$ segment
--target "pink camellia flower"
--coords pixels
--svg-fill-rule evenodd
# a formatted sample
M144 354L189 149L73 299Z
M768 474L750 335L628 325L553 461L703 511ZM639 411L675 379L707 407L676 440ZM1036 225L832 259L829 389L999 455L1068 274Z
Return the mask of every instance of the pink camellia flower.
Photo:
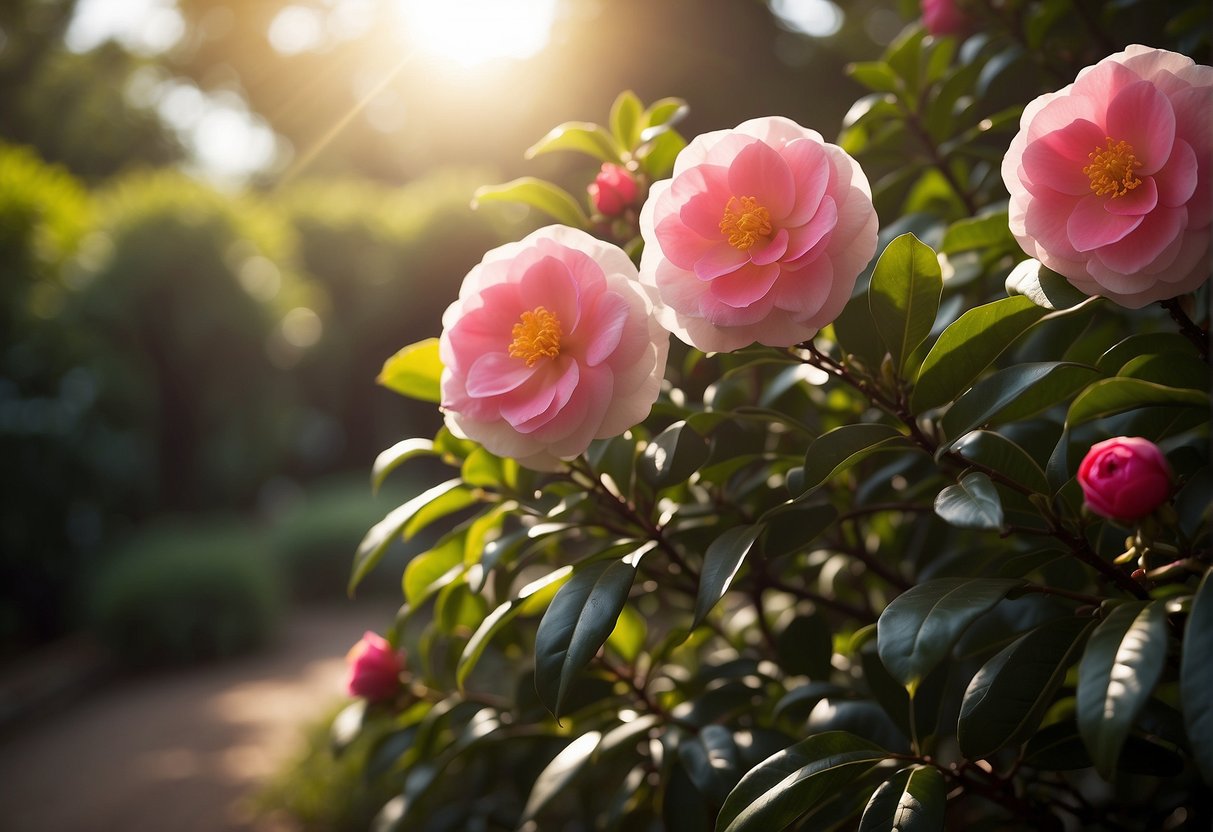
M927 32L934 36L962 35L968 31L972 24L971 19L958 6L956 0L921 0L920 6L922 22Z
M1172 472L1166 458L1154 443L1139 437L1117 437L1098 443L1091 447L1080 465L1077 478L1084 494L1086 506L1095 513L1112 520L1130 522L1143 518L1168 499L1172 486Z
M1213 68L1198 65L1181 54L1135 45L1081 71L1073 84L1030 102L1022 115L1020 132L1012 140L1001 170L1010 195L1010 229L1026 252L1066 278L1087 295L1102 295L1130 309L1193 291L1208 278L1213 194L1210 183L1210 163L1213 158Z
M380 701L392 698L400 688L400 674L404 667L403 656L393 649L386 639L368 630L360 640L351 648L346 657L348 672L346 688L350 695L364 697L371 701Z
M849 299L857 276L870 260L876 247L877 221L867 180L857 163L839 147L824 142L819 134L780 116L745 121L735 129L708 133L695 138L677 157L672 178L654 185L641 211L640 225L645 244L639 279L657 290L660 302L657 311L662 325L686 342L704 351L731 351L755 342L784 347L806 340L835 318Z
M593 205L598 212L606 216L617 216L636 201L637 193L637 185L631 173L624 167L610 163L604 163L594 182L589 185L587 189Z
M668 335L652 316L652 303L625 252L574 228L550 226L487 253L465 278L458 299L445 311L440 341L442 405L448 426L457 434L476 440L493 453L514 458L532 469L557 470L561 461L584 452L592 440L620 434L646 417L658 395L668 350Z

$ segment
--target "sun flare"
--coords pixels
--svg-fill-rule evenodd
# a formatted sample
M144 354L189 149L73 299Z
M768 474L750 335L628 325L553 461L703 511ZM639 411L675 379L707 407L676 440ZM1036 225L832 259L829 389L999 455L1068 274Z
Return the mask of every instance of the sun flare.
M556 0L440 0L398 0L402 21L410 42L421 51L439 57L450 59L466 66L480 64L495 58L525 58L537 53L547 44L556 10Z

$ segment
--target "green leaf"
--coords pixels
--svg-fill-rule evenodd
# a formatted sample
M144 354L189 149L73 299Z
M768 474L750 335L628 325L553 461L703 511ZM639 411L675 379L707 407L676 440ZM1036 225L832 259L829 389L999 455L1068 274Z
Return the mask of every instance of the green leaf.
M1042 468L1022 447L998 433L982 430L976 430L964 435L953 445L953 450L967 460L1000 473L1012 480L1038 493L1047 494L1052 493Z
M1015 248L1017 244L1009 229L1007 212L1002 212L960 220L950 225L945 233L940 248L943 253L952 254L980 249L992 249Z
M900 80L888 65L882 61L873 61L869 62L858 62L850 64L845 68L848 76L871 90L878 92L897 92L901 86Z
M585 230L590 228L590 222L581 206L568 192L549 182L532 177L522 177L500 185L480 187L474 194L473 205L485 202L517 202L539 209L563 224Z
M632 91L626 90L617 97L612 106L610 113L610 121L611 131L618 143L627 151L633 150L640 142L640 131L643 126L641 121L644 110L642 103Z
M1049 310L1060 310L1072 308L1086 300L1087 296L1071 284L1062 276L1042 265L1038 260L1031 259L1020 262L1010 273L1005 282L1005 289L1010 296L1024 296L1040 307Z
M412 558L405 568L402 580L402 588L408 605L415 610L434 593L446 586L458 575L464 571L464 548L466 529L460 529L446 536L433 548Z
M607 647L615 652L629 665L634 664L644 648L647 635L647 623L644 617L631 605L625 605L621 612L611 633L606 642Z
M595 731L588 731L575 739L560 752L543 770L536 779L519 822L524 823L531 820L562 791L573 782L589 760L602 738L601 732Z
M1207 392L1181 388L1173 388L1134 378L1112 378L1094 383L1081 392L1070 405L1065 424L1070 427L1150 405L1162 405L1209 409L1210 401Z
M586 122L566 122L554 128L525 152L525 158L530 159L540 155L556 151L572 151L586 154L606 162L618 163L622 161L620 147L610 133L597 124Z
M1180 354L1195 357L1196 353L1191 342L1178 333L1172 332L1157 332L1132 335L1107 349L1096 363L1097 368L1106 375L1117 375L1124 365L1140 356Z
M856 464L872 453L891 445L910 446L909 439L892 426L880 423L856 423L837 428L826 433L814 440L806 454L804 473L804 490L809 491L820 486L837 474Z
M798 500L784 503L769 510L760 517L760 521L766 528L762 544L764 553L769 559L803 549L830 526L838 516L837 510L828 503L809 504Z
M684 99L672 97L667 97L654 102L647 109L641 119L642 130L640 136L642 141L646 142L651 141L654 137L678 124L689 113L689 108Z
M632 556L619 560L595 561L580 569L558 592L541 620L535 639L536 668L535 683L539 698L553 715L559 717L567 691L575 675L586 666L611 633L624 606L633 583L639 558L647 549L641 549Z
M949 437L960 436L977 427L994 423L1015 421L1029 417L1067 398L1100 376L1095 369L1084 365L1064 362L1043 362L1012 365L981 380L959 398L943 417L942 426Z
M1001 529L1004 517L1000 497L990 478L983 472L973 472L963 476L957 484L946 487L937 495L934 505L935 513L946 522L955 527L971 529Z
M405 540L410 540L419 532L436 521L477 503L478 498L475 492L459 486L438 495L425 504L419 506L403 527L402 535Z
M731 730L725 726L712 724L703 727L698 735L678 744L679 759L693 783L712 805L721 805L742 775L739 765L738 748Z
M1213 679L1213 613L1213 572L1206 572L1194 596L1185 628L1180 674L1180 690L1184 720L1196 765L1207 783L1213 786Z
M677 132L671 129L661 133L651 140L646 142L637 152L643 170L650 180L654 181L669 177L677 157L687 144L684 138Z
M376 382L396 393L425 402L436 403L441 401L440 380L443 368L439 355L439 343L437 338L429 338L405 347L386 360Z
M859 832L942 832L944 825L947 789L943 775L936 766L913 766L899 772L874 792L865 809L859 827Z
M734 527L727 530L709 545L705 553L695 606L693 628L700 626L706 616L727 591L738 570L764 528L761 524Z
M898 237L888 245L877 261L869 290L870 311L877 331L892 358L894 369L899 373L912 353L930 334L938 310L942 289L941 269L935 252L908 232Z
M436 454L432 441L424 438L410 438L399 442L379 454L373 464L371 480L373 493L377 493L388 475L400 465L407 460L417 456Z
M1144 602L1125 602L1112 610L1090 637L1079 666L1076 705L1078 728L1096 769L1106 780L1111 780L1123 745L1137 716L1145 705L1163 670L1167 646L1167 630L1165 605L1162 601Z
M833 731L815 735L771 756L749 771L729 794L717 819L716 832L778 832L801 817L810 814L878 764L889 753L876 745L844 731Z
M873 373L878 369L885 352L884 346L877 332L873 322L868 299L864 293L852 298L832 324L834 336L845 354L856 357Z
M648 443L638 466L638 473L657 489L684 482L708 460L710 449L707 441L683 420L669 426Z
M347 589L351 596L359 583L380 560L393 540L400 535L403 529L416 512L434 500L460 486L460 480L455 478L435 486L394 509L382 520L370 529L359 544L356 551L351 575Z
M829 625L821 615L798 615L776 636L776 649L782 669L789 674L808 676L812 679L829 679L831 672L831 663L833 655L833 638Z
M957 737L964 756L973 760L989 757L1006 746L1024 741L1035 732L1069 668L1076 660L1090 631L1096 625L1093 620L1073 617L1048 622L1021 636L989 660L972 679L964 695L959 717Z
M467 679L492 639L512 620L521 615L534 615L548 606L558 590L565 584L572 575L573 569L571 565L566 565L539 579L524 586L515 598L498 606L482 621L465 646L456 666L456 682L461 691Z
M971 309L945 329L924 360L911 396L911 407L916 414L937 407L954 399L972 383L1008 346L1046 314L1046 310L1024 297L1010 297Z
M942 578L927 581L913 587L893 600L883 612L877 622L877 648L881 660L892 676L913 693L925 675L949 654L956 641L975 620L992 609L1011 590L1023 582L1011 579L977 578Z

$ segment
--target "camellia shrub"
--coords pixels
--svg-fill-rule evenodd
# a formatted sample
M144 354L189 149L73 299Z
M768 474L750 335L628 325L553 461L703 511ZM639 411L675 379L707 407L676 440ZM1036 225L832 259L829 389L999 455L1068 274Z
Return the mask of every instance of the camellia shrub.
M606 125L565 123L528 151L588 153L585 199L531 177L480 191L478 199L527 202L560 223L486 253L444 315L442 337L407 346L386 362L381 384L441 407L447 425L432 439L404 439L375 461L375 485L413 457L437 457L451 476L388 514L360 543L350 584L353 590L393 540L444 522L447 533L403 571L404 605L383 639L369 634L351 655L351 706L335 723L338 744L374 736L367 775L397 783L376 829L860 830L1209 828L1213 766L1213 587L1211 582L1208 334L1213 70L1174 50L1132 44L1061 72L1060 63L1104 48L1104 41L1052 52L1053 36L1072 42L1066 3L1008 3L946 17L950 37L907 28L881 60L852 66L852 77L873 91L850 112L838 141L777 115L684 140L674 129L686 105L620 95ZM1191 8L1168 25L1177 49L1199 17ZM1141 9L1128 2L1103 13L1105 25ZM1008 72L1022 100L1005 104Z

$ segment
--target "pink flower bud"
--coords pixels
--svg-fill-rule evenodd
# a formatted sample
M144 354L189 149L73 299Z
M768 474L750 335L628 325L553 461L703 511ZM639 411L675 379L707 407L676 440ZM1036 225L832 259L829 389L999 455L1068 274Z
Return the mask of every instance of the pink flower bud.
M1095 444L1083 459L1078 472L1078 480L1084 494L1086 506L1095 513L1112 520L1127 522L1138 520L1151 513L1169 497L1172 489L1172 475L1170 467L1161 451L1154 443L1139 437L1117 437Z
M617 216L636 201L637 187L634 178L624 167L610 163L604 163L594 181L587 189L596 210L606 216Z
M924 27L932 36L964 35L969 29L972 21L957 5L956 0L921 0L921 16Z
M380 701L391 698L400 688L400 674L404 666L403 656L394 650L386 639L371 631L366 631L361 640L351 648L346 657L349 670L347 681L347 692L352 696L360 696L372 701Z

